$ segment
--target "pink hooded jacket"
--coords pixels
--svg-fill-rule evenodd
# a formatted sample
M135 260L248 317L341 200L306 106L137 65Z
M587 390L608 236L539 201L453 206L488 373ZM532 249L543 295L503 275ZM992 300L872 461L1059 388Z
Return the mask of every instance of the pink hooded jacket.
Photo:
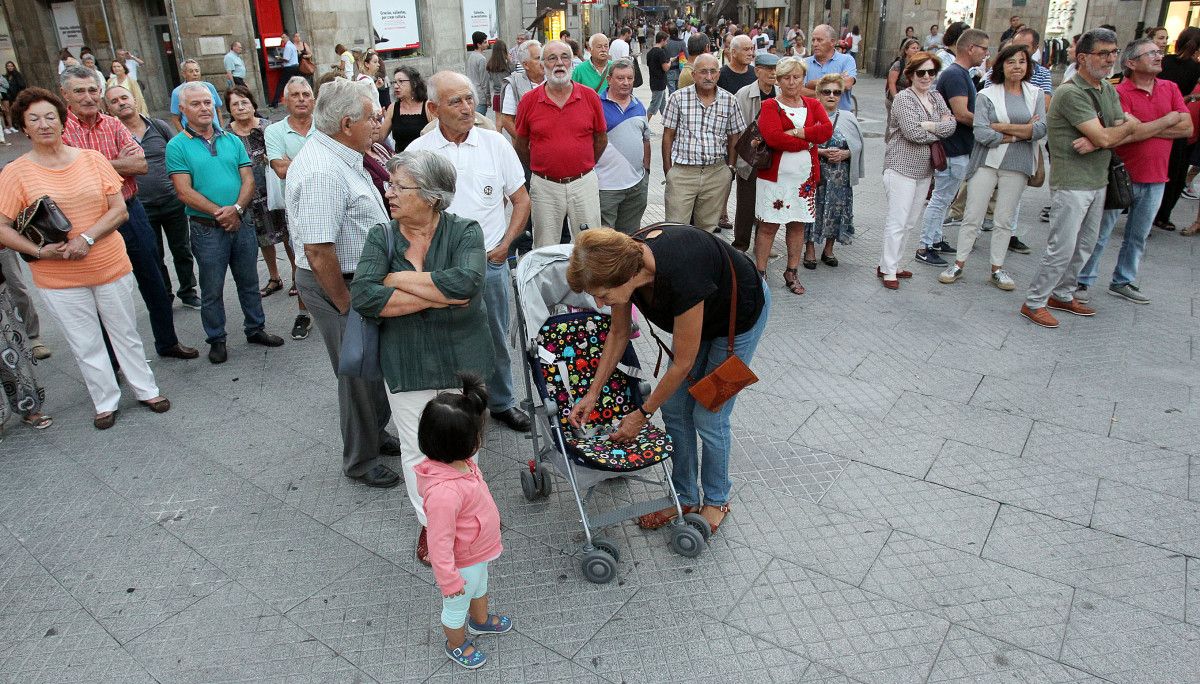
M415 466L419 493L422 497L428 522L427 533L430 560L436 580L444 596L454 595L464 588L465 583L458 569L498 558L503 549L501 541L499 512L480 471L474 461L467 461L471 472L463 473L451 465L426 458Z

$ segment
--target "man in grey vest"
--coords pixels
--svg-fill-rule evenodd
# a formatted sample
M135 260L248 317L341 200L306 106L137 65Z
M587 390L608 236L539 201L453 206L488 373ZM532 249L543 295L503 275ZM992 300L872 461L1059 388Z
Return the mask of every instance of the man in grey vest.
M526 40L519 45L517 52L518 61L524 68L524 72L515 72L504 80L500 112L496 118L501 130L509 135L512 139L516 139L515 117L520 99L528 92L544 83L544 66L541 61L542 46L537 40Z

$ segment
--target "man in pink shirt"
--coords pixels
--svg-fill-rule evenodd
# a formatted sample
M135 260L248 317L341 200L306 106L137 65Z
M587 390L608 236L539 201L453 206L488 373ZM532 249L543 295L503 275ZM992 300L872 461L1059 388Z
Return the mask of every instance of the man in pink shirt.
M1131 42L1124 49L1121 60L1125 78L1116 88L1123 110L1144 123L1140 131L1115 150L1127 168L1132 182L1133 202L1129 208L1122 245L1108 290L1110 294L1140 304L1149 304L1150 300L1134 283L1153 219L1160 205L1168 175L1168 160L1174 139L1191 137L1192 123L1179 89L1173 82L1157 78L1162 69L1163 52L1152 41L1143 39ZM1104 212L1097 241L1093 253L1081 272L1075 299L1086 302L1090 295L1088 291L1096 281L1100 258L1121 211L1109 210Z

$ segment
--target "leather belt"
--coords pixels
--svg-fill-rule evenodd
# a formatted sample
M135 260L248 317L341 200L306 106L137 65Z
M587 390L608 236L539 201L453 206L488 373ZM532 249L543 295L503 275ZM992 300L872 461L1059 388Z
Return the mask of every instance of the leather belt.
M562 178L556 178L548 176L539 172L533 171L532 174L545 180L559 184L568 184L583 178L591 172L590 169L589 171L573 176Z
M351 272L349 273L342 273L342 275L343 279L349 281L353 279L355 274L355 273Z
M215 219L214 219L192 215L188 215L188 220L205 225L216 227L220 227L219 226Z

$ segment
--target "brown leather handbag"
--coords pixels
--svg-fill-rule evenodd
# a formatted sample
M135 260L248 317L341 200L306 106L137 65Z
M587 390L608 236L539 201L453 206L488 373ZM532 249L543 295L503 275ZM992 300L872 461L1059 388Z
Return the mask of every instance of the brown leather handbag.
M43 195L19 213L16 223L17 231L40 248L50 244L62 243L68 240L72 224L51 197ZM35 261L37 257L21 254L22 258L27 261Z
M736 154L753 169L762 170L769 168L771 164L773 151L764 140L758 125L757 121L751 121L739 138L735 148Z

